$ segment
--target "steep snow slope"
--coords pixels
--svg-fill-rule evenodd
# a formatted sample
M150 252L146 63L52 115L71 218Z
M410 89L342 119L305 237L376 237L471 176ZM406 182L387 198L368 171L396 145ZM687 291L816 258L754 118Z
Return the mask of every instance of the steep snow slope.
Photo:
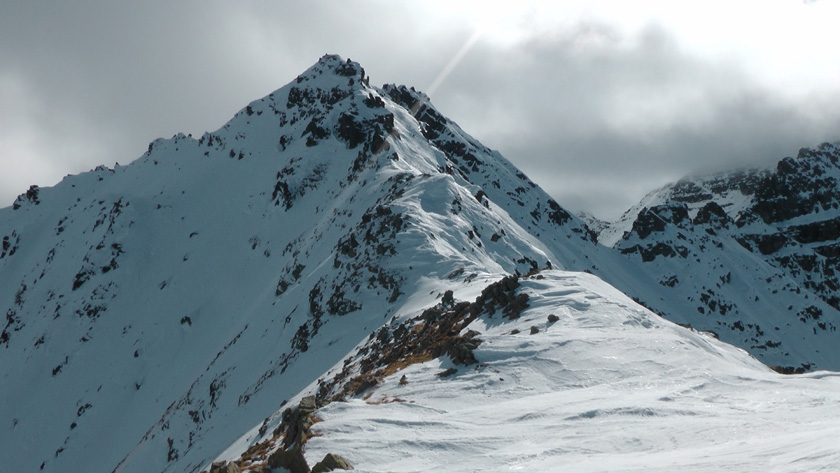
M718 333L723 340L744 347L764 361L788 371L815 369L839 369L840 323L840 253L840 148L826 143L817 148L801 150L798 158L784 158L776 167L686 179L651 193L614 225L602 231L598 240L615 248L637 267L638 280L621 282L606 271L598 274L671 320Z
M840 451L833 440L839 430L831 413L840 401L840 380L835 373L819 372L796 378L777 374L743 352L703 334L680 328L657 317L592 275L545 270L534 277L520 280L519 294L528 294L529 307L514 319L486 311L460 330L481 342L472 352L477 362L467 366L454 364L448 355L412 364L381 379L377 385L341 401L331 402L313 413L321 420L311 427L312 436L305 444L305 458L311 466L329 453L340 454L361 472L562 471L780 471L829 471L840 466ZM256 427L220 457L219 461L241 461L240 453L262 440ZM316 383L292 399L293 406L305 395L323 392ZM265 433L275 429L282 416L278 413L262 427ZM405 334L431 325L435 319L424 317ZM244 470L260 471L262 461L240 463ZM360 357L356 352L331 371L335 373ZM360 352L383 346L371 341ZM456 368L456 373L441 378L441 371ZM391 326L391 334L398 339L400 330Z
M423 296L433 299L440 293L424 294L426 281L445 281L454 286L493 274L526 273L538 268L585 265L586 249L595 248L594 239L582 222L571 216L498 154L485 149L434 110L423 95L401 86L371 87L360 65L327 55L290 84L242 109L224 128L196 139L182 135L152 142L147 153L129 165L69 177L53 188L32 188L10 208L0 210L0 234L2 240L0 300L6 316L0 340L1 458L16 471L194 471L231 441L317 377L406 304ZM109 447L100 448L106 434Z

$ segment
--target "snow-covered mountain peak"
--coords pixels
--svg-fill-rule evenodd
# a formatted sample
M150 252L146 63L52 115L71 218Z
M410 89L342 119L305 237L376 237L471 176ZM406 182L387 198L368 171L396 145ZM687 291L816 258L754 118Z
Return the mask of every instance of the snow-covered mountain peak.
M643 301L657 312L673 320L717 333L726 341L743 346L769 364L778 365L785 371L807 370L815 367L838 369L833 347L837 346L837 328L840 324L840 280L837 273L840 239L840 148L830 143L802 149L796 158L786 157L774 166L688 178L653 192L610 227L602 231L599 239L638 263L638 274L646 274L660 285L659 294L644 294L647 290L619 280L606 273L602 276Z
M305 82L318 80L324 76L324 74L348 78L357 77L364 80L365 76L364 70L359 63L349 59L344 59L340 56L335 54L325 54L314 64L304 72L298 76L295 82L299 84Z
M411 316L413 308L442 298L442 285L458 288L510 274L581 265L596 247L588 229L497 153L486 148L436 111L424 95L405 87L372 88L359 65L327 55L298 79L242 109L226 125L197 139L181 134L152 142L145 154L131 164L67 177L54 188L32 188L11 208L0 210L2 301L7 310L1 334L0 395L12 401L0 407L0 416L14 426L14 466L21 471L62 469L192 471L231 440L221 428L244 431L309 383L385 321ZM110 450L92 460L86 452L105 426L128 410L133 414L124 419ZM58 427L45 433L40 430L47 417ZM62 393L45 400L35 392Z
M637 323L646 328L666 326L673 340L696 340L700 336L649 318L653 316L594 276L570 275L562 270L589 271L678 322L719 331L721 338L767 354L762 360L796 370L833 366L835 317L831 309L831 275L825 270L826 291L813 288L814 275L758 267L763 253L804 268L812 261L796 252L805 247L817 253L816 264L828 267L837 255L831 239L833 220L814 226L805 213L786 221L780 236L762 226L762 218L745 219L760 189L787 189L763 184L773 170L751 175L756 185L744 186L727 178L685 183L678 193L665 188L645 202L645 210L628 217L628 234L611 249L596 244L594 233L498 153L485 147L437 110L426 95L403 85L372 86L360 65L336 56L325 56L290 83L239 110L225 126L196 138L181 134L157 140L133 163L67 177L53 188L29 188L11 208L0 209L0 306L5 311L0 336L0 455L12 471L199 471L245 432L267 426L286 399L298 402L307 388L320 385L349 359L347 372L362 373L365 347L418 328L421 320L435 321L435 337L420 337L441 353L459 360L480 340L463 323L494 304L512 304L516 315L525 307L517 278L533 275L524 285L540 311L530 315L556 322L550 308L597 332ZM519 359L533 353L509 332L495 321L478 322ZM809 164L817 195L833 172L827 164ZM735 349L728 362L762 368ZM763 318L763 313L787 306L792 318ZM554 349L542 325L529 318L545 343L540 352ZM837 209L827 200L819 215L832 217ZM831 163L836 151L826 149L814 155ZM716 252L702 271L696 270L709 250ZM597 321L610 310L610 328ZM107 449L101 449L103 432L111 433ZM697 323L697 312L718 325ZM577 359L598 359L594 352Z

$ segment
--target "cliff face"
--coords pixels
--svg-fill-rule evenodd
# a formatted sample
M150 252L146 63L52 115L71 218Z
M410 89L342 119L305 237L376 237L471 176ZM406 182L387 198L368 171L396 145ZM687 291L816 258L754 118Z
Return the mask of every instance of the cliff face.
M797 158L784 158L773 168L686 179L652 193L637 207L628 212L622 221L602 233L602 240L638 264L639 270L660 284L662 297L640 289L628 289L656 311L673 320L717 333L725 340L748 349L762 360L790 371L818 368L838 369L834 351L840 319L840 280L837 270L840 260L840 150L836 145L824 144L817 148L801 150Z
M497 153L482 146L436 111L424 95L403 86L372 87L360 65L327 55L290 84L245 107L221 129L198 138L181 135L151 143L147 152L131 165L70 176L53 188L32 188L9 208L0 210L0 297L5 317L0 338L0 394L4 401L0 413L15 430L7 446L20 471L46 470L194 471L229 442L231 433L244 431L315 379L390 317L409 317L411 308L442 296L426 287L439 280L453 286L576 264L597 246L583 223L571 215ZM107 451L91 459L89 448L106 432L116 432Z

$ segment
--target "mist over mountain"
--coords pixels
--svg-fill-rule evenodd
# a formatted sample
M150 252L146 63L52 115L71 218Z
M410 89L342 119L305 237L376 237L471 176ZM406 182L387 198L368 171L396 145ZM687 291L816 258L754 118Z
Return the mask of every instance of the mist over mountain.
M657 286L657 294L645 294L646 289L627 286L627 291L670 320L715 332L725 341L740 346L767 363L788 372L814 369L838 369L836 352L840 281L837 274L840 239L840 148L835 144L826 143L814 148L802 149L796 158L783 158L776 166L686 179L653 192L616 222L601 231L600 240L636 262L640 274L645 274L651 287Z
M838 186L840 149L827 144L780 161L778 167L682 181L653 193L616 223L589 224L570 213L497 152L486 148L434 108L425 94L403 85L373 86L361 65L329 54L287 85L241 109L223 128L197 138L181 135L152 142L145 154L130 164L69 176L53 188L31 188L0 213L0 305L5 315L0 341L0 455L12 471L305 471L333 451L362 471L456 471L505 468L552 469L553 461L571 461L589 472L619 466L719 466L695 442L724 455L735 472L763 462L829 467L840 462L824 417L840 396L834 370L838 370ZM604 420L640 431L635 439L603 437ZM785 429L768 436L767 427L795 422L800 436L792 445ZM734 427L742 428L745 447L739 452L725 445ZM780 398L800 411L795 421L782 411ZM785 378L765 365L808 375ZM582 432L577 443L567 430Z

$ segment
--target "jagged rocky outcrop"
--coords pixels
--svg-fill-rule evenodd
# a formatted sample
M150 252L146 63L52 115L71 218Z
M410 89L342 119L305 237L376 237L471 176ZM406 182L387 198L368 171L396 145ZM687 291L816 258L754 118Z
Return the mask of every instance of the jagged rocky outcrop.
M314 394L302 397L297 408L288 408L265 419L251 445L237 459L217 465L259 471L265 468L282 468L294 473L310 473L305 454L307 441L312 435L310 428L319 420L316 410L334 402L345 402L353 398L369 399L376 387L388 377L397 374L410 366L438 359L445 359L454 366L437 374L443 379L459 372L457 368L480 364L473 353L482 343L479 332L467 328L480 316L490 321L494 316L509 320L516 320L529 305L529 295L520 291L519 276L507 276L484 287L473 302L455 300L453 291L446 291L436 304L423 310L420 315L404 320L393 319L371 334L364 343L357 347L334 369L326 372L317 382ZM353 468L349 461L340 455L330 453L310 468L313 473ZM279 425L268 434L269 425L279 421ZM408 384L409 380L403 375L399 384ZM549 316L549 324L560 319ZM531 275L542 280L541 274ZM392 402L405 402L395 398Z
M840 147L827 143L815 148L802 149L796 158L785 158L772 168L736 172L697 178L688 178L650 194L643 203L626 214L623 221L604 231L602 241L615 247L649 279L641 284L613 281L619 287L669 319L718 334L722 339L744 348L782 372L799 372L816 368L838 369L836 351L840 321L840 254L835 250L840 244ZM658 280L658 292L642 287Z
M255 473L268 473L277 469L281 469L294 473L320 473L337 470L353 470L352 465L342 456L330 453L310 468L304 454L306 443L312 435L311 428L320 419L314 414L318 407L314 396L304 396L296 407L283 410L280 416L281 422L266 439L253 445L245 451L235 460L213 462L206 473L237 473L244 471ZM265 435L266 426L264 422L260 432Z
M342 369L330 379L319 383L316 397L322 404L346 399L351 396L363 395L365 391L379 384L381 380L412 364L419 363L445 356L455 365L466 366L479 363L472 352L481 344L480 333L466 328L479 316L492 317L500 309L504 318L516 319L522 311L528 307L528 294L515 292L519 285L518 276L509 276L487 286L473 302L455 302L452 291L445 292L440 303L423 311L420 315L407 320L393 320L369 335L368 341L351 356L344 360Z

